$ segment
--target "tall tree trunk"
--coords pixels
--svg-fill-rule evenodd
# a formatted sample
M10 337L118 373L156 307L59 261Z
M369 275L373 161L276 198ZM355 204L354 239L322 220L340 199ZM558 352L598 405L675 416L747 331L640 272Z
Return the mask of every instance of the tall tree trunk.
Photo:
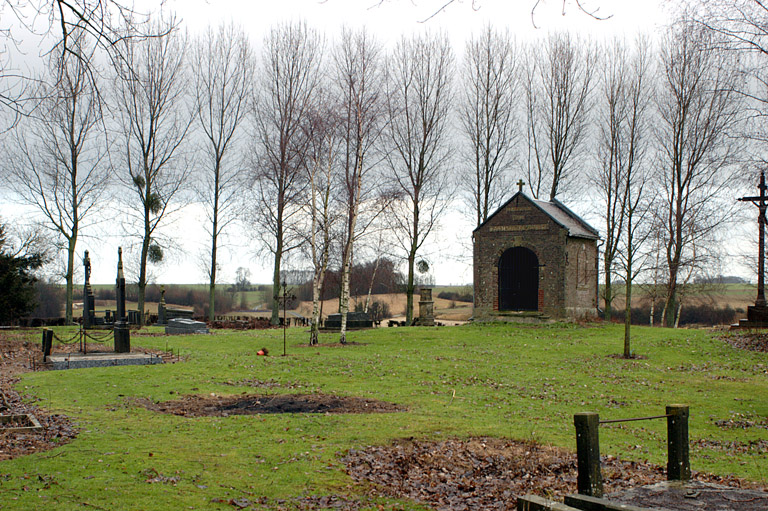
M219 203L220 185L220 162L217 157L215 164L214 177L214 198L212 212L212 224L211 239L212 237L211 254L210 283L209 286L209 321L213 322L215 317L215 295L217 264L217 248L218 226Z
M611 262L606 258L605 263L605 281L604 296L605 308L604 312L605 320L609 322L611 321L611 310L613 297L612 294L612 283L610 266Z
M346 335L347 317L349 309L350 283L350 274L352 262L353 240L353 235L356 223L357 215L356 211L351 214L349 230L347 241L344 248L344 258L342 272L342 276L340 300L341 326L340 331L340 344L346 344Z
M66 281L66 305L65 316L66 324L69 325L73 323L73 307L74 285L74 265L76 242L76 235L69 237L68 243L67 264L67 272L65 277Z
M364 310L365 313L368 313L369 308L371 299L372 291L375 281L376 274L379 266L380 261L380 257L377 257L372 274L372 277L369 286L369 288L365 303Z

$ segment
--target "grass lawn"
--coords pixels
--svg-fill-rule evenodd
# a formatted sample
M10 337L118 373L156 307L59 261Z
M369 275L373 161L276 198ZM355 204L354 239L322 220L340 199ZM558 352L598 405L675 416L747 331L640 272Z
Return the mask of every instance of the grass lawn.
M768 354L739 351L703 330L634 328L633 350L646 359L625 360L608 356L622 352L622 330L620 326L553 325L547 326L476 325L448 328L395 328L350 333L349 340L362 344L343 347L305 347L308 334L301 328L288 329L288 356L283 358L283 331L217 332L208 336L132 337L133 344L164 349L167 344L187 357L186 363L27 373L17 388L45 409L70 416L81 429L75 441L53 450L0 463L0 509L231 509L230 498L278 499L310 494L364 495L365 489L348 478L339 457L348 450L405 437L433 439L482 435L537 441L575 449L574 412L597 411L603 419L663 414L666 403L690 404L691 465L694 470L736 475L765 483L768 476L768 455L755 443L768 441ZM381 399L409 407L407 412L358 415L295 414L189 418L152 412L133 403L132 397L164 402L185 394L302 393L317 392ZM601 453L666 464L666 421L656 419L601 427ZM722 428L715 422L732 420L757 423L750 428ZM733 455L729 443L741 442L745 453ZM270 357L255 356L261 346L269 347ZM256 381L281 384L258 388L248 383ZM327 334L320 342L336 342L337 335ZM29 339L37 343L39 334L31 332ZM419 509L406 501L405 508Z

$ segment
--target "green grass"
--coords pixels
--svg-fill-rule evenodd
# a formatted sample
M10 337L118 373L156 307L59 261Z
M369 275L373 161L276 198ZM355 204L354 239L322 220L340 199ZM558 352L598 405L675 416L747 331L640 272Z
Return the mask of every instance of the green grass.
M163 349L167 342L189 360L171 365L28 373L17 387L46 410L69 415L81 429L73 443L42 453L0 463L0 508L29 509L53 505L58 509L102 508L111 509L230 509L230 505L211 503L212 499L268 497L275 500L308 494L365 494L365 487L352 483L339 458L348 450L404 437L433 439L484 435L536 441L575 449L573 413L593 410L605 419L663 414L666 403L690 404L691 465L694 470L736 475L765 483L768 458L756 448L736 457L729 449L703 449L695 443L702 439L730 442L768 441L768 428L720 429L714 421L734 418L761 422L768 416L768 355L738 351L704 331L635 328L634 351L648 358L630 361L608 356L621 351L622 329L614 325L583 327L559 324L548 326L477 325L449 328L400 328L352 332L349 340L364 344L341 348L297 346L308 338L304 329L288 329L288 357L282 357L282 330L216 333L209 336L161 337L133 337L133 343ZM271 380L295 387L273 387L264 393L319 392L375 398L408 406L409 412L371 415L277 415L189 418L158 414L137 406L128 398L143 397L162 402L183 394L241 394L261 391L238 383L248 379ZM666 423L656 420L601 427L601 453L666 464ZM156 474L179 478L177 484L146 482ZM263 345L270 349L271 357L254 356ZM334 342L337 336L328 334L320 342Z

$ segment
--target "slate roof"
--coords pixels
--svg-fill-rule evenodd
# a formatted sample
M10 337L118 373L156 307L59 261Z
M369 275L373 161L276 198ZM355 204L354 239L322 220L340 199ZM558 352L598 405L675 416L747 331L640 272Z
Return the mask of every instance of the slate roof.
M503 209L520 195L538 208L553 220L555 223L568 230L568 236L599 240L599 232L592 227L558 200L547 201L532 199L520 191L515 194L505 203L501 206L480 225L474 231L478 231L500 211Z

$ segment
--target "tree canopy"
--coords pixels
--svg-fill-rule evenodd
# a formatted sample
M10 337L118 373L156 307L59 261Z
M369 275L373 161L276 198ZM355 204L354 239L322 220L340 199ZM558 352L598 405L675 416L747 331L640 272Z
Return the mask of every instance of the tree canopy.
M3 291L0 295L0 324L7 324L30 313L35 308L35 284L37 280L33 271L41 267L43 263L43 258L41 254L33 253L21 254L14 251L6 236L6 227L0 223L0 287Z

